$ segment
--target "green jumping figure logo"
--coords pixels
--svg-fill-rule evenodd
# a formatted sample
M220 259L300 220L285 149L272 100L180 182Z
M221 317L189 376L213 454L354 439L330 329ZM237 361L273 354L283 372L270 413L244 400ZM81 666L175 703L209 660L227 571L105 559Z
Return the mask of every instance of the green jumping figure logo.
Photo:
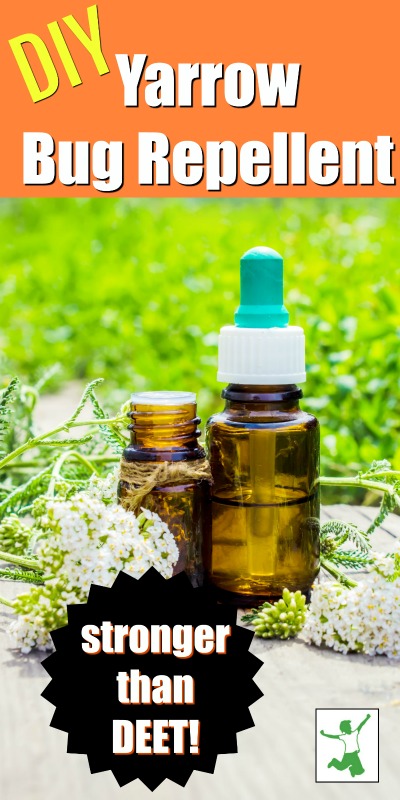
M341 734L329 734L321 730L320 734L328 738L341 740L344 744L345 749L343 757L341 761L335 758L332 759L328 765L328 769L332 767L342 772L348 768L353 779L356 775L360 775L365 772L359 756L360 749L358 739L359 732L369 719L371 715L368 713L363 721L353 731L350 720L345 720L341 721L340 726Z

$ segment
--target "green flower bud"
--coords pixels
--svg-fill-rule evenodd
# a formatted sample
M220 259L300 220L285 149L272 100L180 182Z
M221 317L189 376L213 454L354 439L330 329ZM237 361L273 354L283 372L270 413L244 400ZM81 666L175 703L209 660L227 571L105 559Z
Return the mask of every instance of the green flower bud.
M306 597L299 591L291 592L285 587L281 598L273 604L265 603L256 611L256 615L252 622L256 636L266 639L271 638L287 639L297 635L303 626L306 618Z
M23 555L27 549L31 534L31 530L28 526L24 525L21 519L15 514L11 514L2 521L0 528L0 550L6 551L15 555Z

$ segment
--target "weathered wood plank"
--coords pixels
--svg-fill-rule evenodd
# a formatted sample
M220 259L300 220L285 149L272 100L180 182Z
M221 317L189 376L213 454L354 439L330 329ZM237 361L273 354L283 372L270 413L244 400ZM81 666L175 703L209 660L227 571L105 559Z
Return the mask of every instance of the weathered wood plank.
M329 507L326 507L322 506L320 512L320 516L321 522L324 522L332 518L329 512Z

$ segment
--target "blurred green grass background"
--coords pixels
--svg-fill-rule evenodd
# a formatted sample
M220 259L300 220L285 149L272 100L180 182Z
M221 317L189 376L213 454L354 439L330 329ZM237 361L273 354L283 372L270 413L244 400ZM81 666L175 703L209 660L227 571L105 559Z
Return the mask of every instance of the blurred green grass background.
M400 200L318 200L310 199L275 201L178 200L140 201L108 198L99 200L0 200L1 282L0 342L4 360L3 377L15 372L31 382L48 366L60 362L64 379L105 377L104 393L121 400L132 390L157 389L184 389L197 391L202 420L221 406L220 387L216 381L218 328L233 321L233 312L239 301L239 258L247 248L264 243L280 251L285 259L286 304L293 322L306 328L308 376L303 406L318 415L322 425L322 461L325 474L355 469L378 458L389 458L400 469L399 433L400 253Z

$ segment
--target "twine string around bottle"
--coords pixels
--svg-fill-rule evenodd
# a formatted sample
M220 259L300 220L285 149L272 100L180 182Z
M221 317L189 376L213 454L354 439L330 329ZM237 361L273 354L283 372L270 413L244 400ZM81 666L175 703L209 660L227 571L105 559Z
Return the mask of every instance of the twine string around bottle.
M146 496L157 487L168 486L173 486L190 483L199 480L211 481L211 471L207 457L191 461L169 462L133 462L122 459L120 466L120 480L129 486L124 488L121 504L127 510L135 512L141 507Z

